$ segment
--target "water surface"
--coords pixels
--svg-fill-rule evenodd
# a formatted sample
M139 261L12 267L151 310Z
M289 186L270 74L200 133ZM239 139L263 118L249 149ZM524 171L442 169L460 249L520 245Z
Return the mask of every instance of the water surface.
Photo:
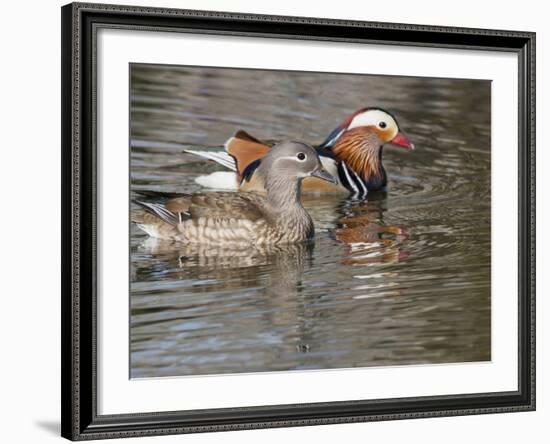
M219 248L202 249L155 241L132 225L131 232L131 314L130 325L131 377L147 377L483 361L490 360L490 82L483 81L347 75L143 65L131 65L131 179L132 199L138 189L185 192L202 190L193 180L199 175L224 168L181 152L183 148L218 149L237 129L244 129L261 138L302 140L319 144L349 113L366 106L379 106L391 111L417 148L413 153L389 146L384 149L384 164L389 176L388 193L372 193L365 202L341 197L317 197L303 199L316 224L316 244L238 251Z

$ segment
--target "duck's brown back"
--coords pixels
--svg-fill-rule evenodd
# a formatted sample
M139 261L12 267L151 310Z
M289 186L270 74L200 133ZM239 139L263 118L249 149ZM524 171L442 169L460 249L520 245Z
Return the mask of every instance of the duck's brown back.
M306 212L307 221L294 227L286 226L287 220L283 218L279 219L276 211L269 207L264 196L254 193L213 192L184 195L167 201L165 205L154 204L142 205L147 210L134 215L133 220L152 237L175 240L191 244L216 245L236 245L293 243L308 239L313 233L309 217Z
M177 214L182 214L182 219L198 219L202 217L206 217L212 219L246 219L252 221L256 221L264 216L265 197L254 194L238 194L231 192L210 192L185 195L167 201L165 207L170 211Z

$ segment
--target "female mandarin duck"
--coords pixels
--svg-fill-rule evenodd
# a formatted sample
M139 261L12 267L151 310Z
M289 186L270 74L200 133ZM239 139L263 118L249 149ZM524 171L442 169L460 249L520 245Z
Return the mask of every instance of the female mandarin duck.
M387 175L382 163L382 153L384 144L389 143L411 150L415 147L401 132L395 118L387 111L377 108L364 108L347 117L341 124L331 132L324 142L317 146L316 150L325 169L338 179L337 184L331 184L313 177L303 180L303 192L352 193L360 197L365 197L368 191L384 190L387 184ZM273 143L259 140L241 130L225 143L225 152L185 150L190 153L213 160L232 170L232 173L217 172L196 179L197 183L207 187L237 189L244 191L265 191L265 179L260 168L262 158L271 148Z
M264 180L266 196L256 193L217 192L189 194L169 200L165 205L135 201L145 210L134 214L132 219L144 231L153 237L178 241L188 244L215 245L266 245L285 244L301 242L312 238L314 234L314 226L310 216L300 203L301 182L305 178L314 177L320 180L336 183L336 179L325 171L314 147L298 142L285 142L273 146L262 159L257 172Z

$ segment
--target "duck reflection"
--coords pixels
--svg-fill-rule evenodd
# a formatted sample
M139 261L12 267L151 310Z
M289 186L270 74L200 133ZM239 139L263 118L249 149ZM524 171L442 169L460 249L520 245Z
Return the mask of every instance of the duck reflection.
M318 316L311 312L319 295L314 296L306 291L308 284L303 284L303 274L312 267L314 242L283 245L242 248L209 247L197 245L179 245L175 243L148 238L138 248L140 252L149 254L164 265L159 266L165 270L163 279L172 279L201 281L210 283L208 285L193 287L192 294L202 293L207 296L213 292L222 292L227 295L245 292L240 306L232 308L233 313L237 318L242 310L248 310L246 292L254 289L254 295L251 301L255 307L254 312L260 314L256 320L250 319L240 321L243 334L252 335L263 330L280 331L289 343L294 343L293 352L299 355L309 352L311 348L316 349L314 336L311 332L313 322Z
M334 232L335 238L344 246L345 256L341 263L348 265L396 264L409 257L408 253L404 248L404 241L409 240L409 234L406 228L396 225L384 223L384 214L387 201L380 198L375 198L370 200L361 202L351 206L346 215L337 221L337 227Z
M219 286L226 289L265 285L267 280L267 288L276 292L293 292L300 281L303 270L311 266L314 244L310 242L291 244L252 246L244 248L218 246L188 245L148 238L137 248L140 252L150 254L157 260L166 263L164 270L171 270L162 278L175 279L185 279L190 278L209 279L213 281L215 286Z
M342 246L344 255L340 263L348 265L393 264L398 263L409 257L408 251L404 250L405 241L409 239L409 233L405 227L394 224L389 224L384 221L384 214L387 210L386 192L369 193L369 200L346 200L341 198L328 196L318 196L314 197L305 195L302 198L303 204L313 217L318 231L329 231Z

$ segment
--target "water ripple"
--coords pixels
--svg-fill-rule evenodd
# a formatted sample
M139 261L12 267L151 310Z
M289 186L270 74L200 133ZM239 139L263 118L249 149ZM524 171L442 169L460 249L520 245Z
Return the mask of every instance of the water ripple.
M314 245L236 251L219 248L192 248L150 240L133 225L131 229L131 376L138 377L350 367L490 360L490 88L488 82L346 75L334 77L309 73L283 75L251 70L224 70L143 65L132 69L131 112L131 173L133 190L198 191L194 177L219 168L180 152L185 148L218 147L240 127L265 138L288 138L319 142L349 113L366 105L385 107L392 111L417 148L413 153L389 147L384 149L384 161L391 182L388 193L372 193L366 202L330 197L308 197L303 200L315 221L317 236Z

